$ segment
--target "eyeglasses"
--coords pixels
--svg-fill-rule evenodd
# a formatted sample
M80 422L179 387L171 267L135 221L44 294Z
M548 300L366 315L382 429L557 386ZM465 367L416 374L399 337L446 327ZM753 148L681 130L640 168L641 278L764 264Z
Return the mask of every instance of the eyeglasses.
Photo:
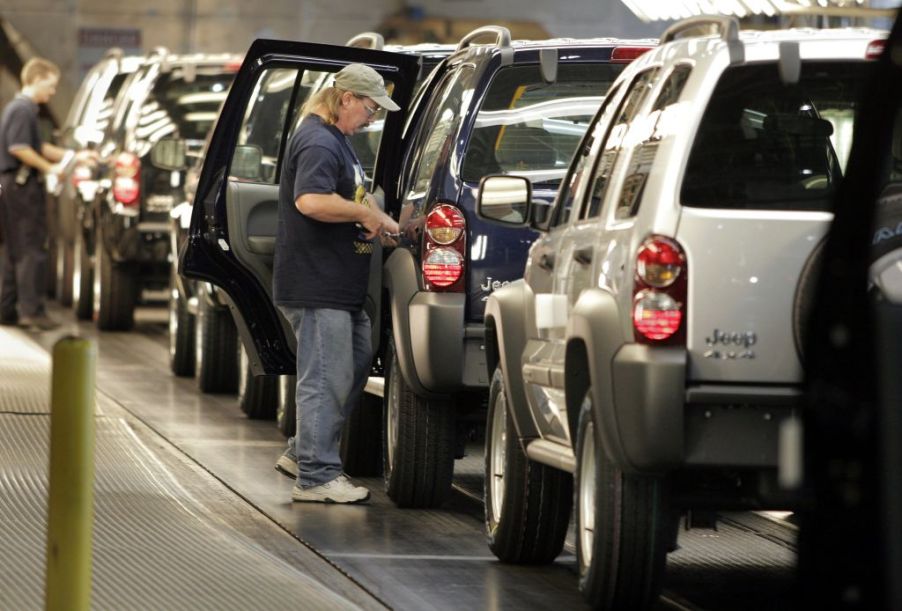
M359 96L355 96L359 98L363 106L367 112L369 117L371 117L381 110L381 109L378 105L374 108L370 106L365 102L363 97Z

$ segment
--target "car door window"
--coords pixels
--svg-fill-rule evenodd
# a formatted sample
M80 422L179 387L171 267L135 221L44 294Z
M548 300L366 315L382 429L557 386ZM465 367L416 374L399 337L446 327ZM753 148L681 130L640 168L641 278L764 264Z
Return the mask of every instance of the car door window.
M412 165L413 170L407 181L405 201L422 196L428 188L439 159L444 154L450 154L461 119L461 107L467 94L472 91L473 69L469 65L453 73L441 84L420 125L429 126L418 134L414 147L416 157Z
M632 150L626 173L614 213L615 219L625 219L633 216L637 213L646 182L662 139L671 128L674 104L678 102L681 93L691 71L690 65L678 65L673 70L663 85L661 90L653 105L647 121L643 122L644 133L635 138L630 137L630 141L641 140Z
M278 164L283 144L286 121L298 78L299 68L273 67L263 71L258 80L253 94L249 99L239 133L230 168L231 177L247 181L276 184L278 180Z
M587 193L588 201L584 208L582 218L595 218L600 213L607 190L612 172L620 153L627 132L631 123L636 117L657 78L660 68L652 68L641 73L635 77L620 104L599 155L597 156L591 188Z
M606 95L602 106L589 127L580 146L576 150L573 162L567 175L562 183L549 226L553 228L565 224L569 221L574 200L576 196L576 191L590 162L595 144L603 137L603 126L612 106L612 100L616 99L620 87L615 87Z

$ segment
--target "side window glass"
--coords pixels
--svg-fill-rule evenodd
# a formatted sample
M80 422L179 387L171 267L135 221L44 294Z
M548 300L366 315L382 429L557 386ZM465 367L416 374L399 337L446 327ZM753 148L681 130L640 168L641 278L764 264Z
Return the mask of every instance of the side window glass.
M277 168L280 155L287 115L298 73L298 68L272 68L263 71L249 100L240 129L230 168L230 176L242 180L274 184L277 179Z
M417 157L412 165L413 171L408 179L405 199L409 200L420 196L426 192L439 160L444 155L450 154L461 118L460 109L464 102L464 98L471 89L473 69L468 67L455 72L440 88L420 125L427 127L418 134L415 149Z
M671 73L664 84L660 93L654 103L647 121L643 122L646 132L633 140L642 140L633 149L626 174L614 214L616 219L630 218L637 213L646 182L657 153L661 140L669 130L668 121L673 119L670 111L678 100L691 70L689 65L678 65Z
M600 154L598 155L591 187L587 194L589 201L584 211L583 218L594 218L600 213L607 190L612 172L618 158L630 125L635 118L655 81L660 68L653 68L638 75L631 84L619 107Z
M594 119L576 152L570 171L563 181L557 200L550 226L555 227L566 224L570 218L577 188L592 157L593 146L603 137L602 128L604 122L601 118L606 118L610 113L612 105L610 101L615 99L620 89L615 87L609 92Z

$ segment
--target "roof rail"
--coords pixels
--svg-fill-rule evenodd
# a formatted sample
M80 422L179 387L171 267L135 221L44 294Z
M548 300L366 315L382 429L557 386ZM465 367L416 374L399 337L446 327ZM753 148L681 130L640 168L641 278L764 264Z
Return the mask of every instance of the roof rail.
M730 66L744 62L745 56L743 43L739 40L739 22L737 18L730 16L700 16L682 20L669 27L662 35L660 39L660 45L685 37L680 34L685 34L694 30L716 28L720 33L721 40L727 44L729 54ZM707 33L694 35L706 37Z
M731 42L738 41L739 21L735 17L729 16L700 16L682 20L669 27L662 35L660 39L660 45L681 38L680 34L707 27L709 28L713 26L719 29L722 40L726 42Z
M382 50L384 47L384 37L380 34L376 32L362 32L349 39L345 44L345 46L378 50Z
M111 47L104 53L103 58L106 59L108 58L113 59L120 59L123 57L124 53L123 49L119 47Z
M509 29L502 26L488 25L476 29L462 37L455 51L459 51L468 47L472 44L474 40L488 35L494 35L496 38L494 44L499 47L505 48L510 47L511 41L511 35Z

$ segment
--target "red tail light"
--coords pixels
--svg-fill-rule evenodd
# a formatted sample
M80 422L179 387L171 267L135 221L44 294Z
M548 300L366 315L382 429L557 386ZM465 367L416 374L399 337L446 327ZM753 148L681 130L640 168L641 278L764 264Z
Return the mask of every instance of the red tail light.
M662 236L650 236L640 247L637 253L632 317L637 339L640 343L669 345L685 343L686 334L684 321L686 309L687 283L687 268L685 255L677 242Z
M118 155L115 162L115 174L113 182L113 195L117 202L127 206L137 205L140 193L140 173L141 165L140 160L135 154L124 152Z
M866 49L865 58L868 60L875 60L879 58L883 52L886 44L886 40L874 40L868 44Z
M459 208L449 204L439 204L432 208L425 219L425 234L423 244L422 271L427 290L435 291L464 292L464 274L466 255L466 220Z
M627 46L623 47L617 47L612 50L611 59L611 63L628 63L634 60L654 47L641 47L637 46L633 47Z

